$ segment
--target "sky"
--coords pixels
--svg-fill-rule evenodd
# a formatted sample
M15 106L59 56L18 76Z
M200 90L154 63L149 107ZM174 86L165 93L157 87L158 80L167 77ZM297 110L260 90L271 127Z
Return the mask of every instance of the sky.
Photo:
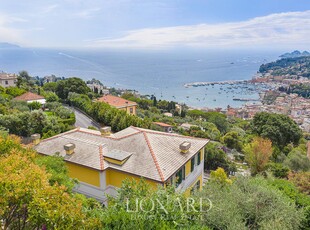
M276 48L305 49L310 48L310 0L153 0L43 0L0 0L0 42L7 42L17 44L26 47L90 48L151 49L188 48L239 48L243 47L254 48Z

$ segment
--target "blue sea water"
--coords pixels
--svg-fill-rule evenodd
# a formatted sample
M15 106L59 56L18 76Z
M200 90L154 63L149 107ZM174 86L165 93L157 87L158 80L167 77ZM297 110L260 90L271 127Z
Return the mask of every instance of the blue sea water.
M12 49L0 49L0 70L12 73L17 73L22 70L27 70L31 76L42 76L54 74L61 77L77 76L85 80L93 78L99 79L106 85L110 87L129 89L134 89L138 91L142 94L153 94L159 99L165 99L185 103L190 106L202 108L205 107L213 108L217 107L226 108L228 104L233 107L241 106L244 102L234 101L233 98L238 92L232 90L225 92L220 91L221 86L217 85L213 87L195 87L185 88L183 84L191 82L219 81L230 80L242 80L251 79L258 69L261 64L267 62L275 60L282 53L278 51L212 50L154 51L130 51L108 50L73 50L51 49L27 48L16 48ZM258 93L253 93L243 97L258 99Z

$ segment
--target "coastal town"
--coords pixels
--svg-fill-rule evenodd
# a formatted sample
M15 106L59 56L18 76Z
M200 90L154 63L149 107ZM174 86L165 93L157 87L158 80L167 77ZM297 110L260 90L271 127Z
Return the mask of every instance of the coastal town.
M309 124L310 118L310 99L298 94L291 90L295 86L301 86L306 87L310 86L310 81L308 77L306 77L309 72L309 63L310 57L309 53L305 51L303 56L297 56L296 58L302 62L298 63L294 63L284 68L275 70L271 69L258 74L251 80L249 82L253 84L268 84L273 89L266 90L260 93L260 99L261 103L247 103L240 108L228 108L226 114L230 117L238 117L244 119L252 119L256 113L261 112L277 113L287 115L293 119L305 132L309 132L310 128ZM291 55L302 55L296 51L291 53ZM289 56L287 53L285 57ZM289 91L284 89L291 89ZM300 58L304 58L301 61Z
M218 108L214 111L219 111L227 115L227 117L231 118L235 117L243 119L252 119L256 113L263 112L275 113L287 115L297 123L303 131L310 132L310 99L301 95L284 89L290 89L296 86L310 87L310 81L308 77L309 71L309 65L310 55L306 50L302 53L298 51L294 51L294 52L281 55L282 58L296 58L301 62L297 63L292 62L288 67L274 70L269 68L267 71L258 72L251 80L235 80L211 82L198 82L185 84L184 87L200 87L218 85L229 85L230 87L239 88L251 86L256 90L259 95L259 99L243 98L235 98L232 100L238 100L246 102L243 106L235 108L229 106L226 108ZM214 109L203 108L207 111L211 111Z

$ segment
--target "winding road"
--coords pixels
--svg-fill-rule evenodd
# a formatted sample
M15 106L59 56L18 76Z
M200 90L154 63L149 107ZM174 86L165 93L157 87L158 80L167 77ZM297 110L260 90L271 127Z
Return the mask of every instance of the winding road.
M87 128L90 126L97 127L95 128L100 129L100 125L95 121L88 116L76 109L72 107L66 106L68 108L74 112L75 113L76 121L75 125L76 127Z

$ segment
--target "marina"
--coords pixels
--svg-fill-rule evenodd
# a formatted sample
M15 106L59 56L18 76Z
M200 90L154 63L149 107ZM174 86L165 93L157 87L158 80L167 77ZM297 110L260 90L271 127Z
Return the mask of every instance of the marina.
M273 89L278 87L277 85L270 83L269 84L263 83L256 83L250 79L248 80L232 80L218 81L198 82L188 83L184 85L187 90L191 89L198 92L201 91L200 95L196 95L195 100L197 103L192 107L201 108L208 108L212 107L219 108L226 108L226 106L215 106L219 104L226 104L231 107L240 108L246 104L255 104L259 103L261 99L265 92ZM185 103L191 97L187 96ZM207 92L209 93L203 93L203 91ZM202 93L204 95L202 98Z

